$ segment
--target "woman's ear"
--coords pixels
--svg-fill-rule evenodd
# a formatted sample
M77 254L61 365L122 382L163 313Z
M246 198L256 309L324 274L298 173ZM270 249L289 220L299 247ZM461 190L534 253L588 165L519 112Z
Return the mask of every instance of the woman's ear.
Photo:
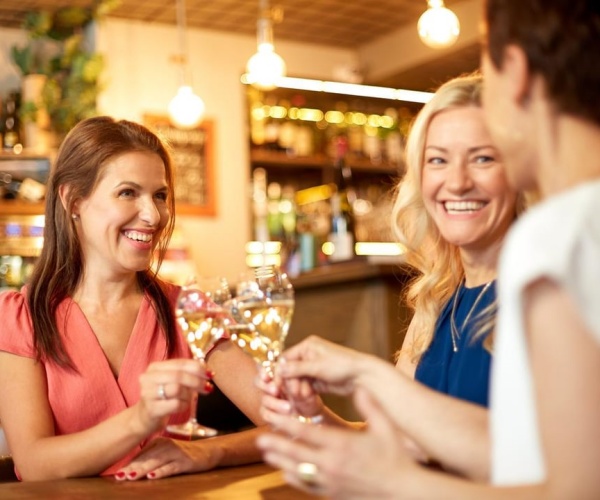
M59 188L58 193L65 212L69 213L69 198L70 186L62 184ZM73 204L72 211L73 213L70 215L78 215L78 203L76 200Z

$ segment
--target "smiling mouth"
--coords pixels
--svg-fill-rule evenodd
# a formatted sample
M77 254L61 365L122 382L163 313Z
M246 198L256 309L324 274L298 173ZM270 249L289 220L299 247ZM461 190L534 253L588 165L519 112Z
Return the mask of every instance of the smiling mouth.
M148 243L152 241L152 236L151 234L143 233L135 231L128 231L124 232L124 234L127 238L132 240L134 241Z
M487 204L480 201L444 201L443 205L447 213L452 214L459 214L472 213L477 211L483 208Z

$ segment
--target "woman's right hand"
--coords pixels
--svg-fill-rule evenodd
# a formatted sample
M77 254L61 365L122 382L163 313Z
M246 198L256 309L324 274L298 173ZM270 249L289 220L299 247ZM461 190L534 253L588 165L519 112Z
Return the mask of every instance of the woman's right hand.
M311 388L320 393L332 393L346 396L353 393L358 378L361 374L361 366L371 358L370 356L325 340L316 336L311 336L285 351L277 368L277 374L283 381L284 386L290 379L309 380Z
M281 379L275 371L275 380L265 370L261 370L255 384L263 392L261 412L263 418L267 419L270 412L286 415L295 415L305 417L315 417L321 415L324 408L324 404L317 391L315 391L310 380L305 378L296 379L296 378Z
M140 377L140 399L136 406L138 422L142 434L146 435L161 429L165 426L170 415L181 412L188 408L195 393L207 394L212 390L211 375L203 363L189 359L173 359L165 361L155 362L149 365L147 370Z

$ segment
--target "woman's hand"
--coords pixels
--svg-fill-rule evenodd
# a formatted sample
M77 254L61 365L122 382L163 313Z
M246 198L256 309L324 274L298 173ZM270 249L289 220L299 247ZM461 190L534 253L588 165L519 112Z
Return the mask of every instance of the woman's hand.
M142 435L147 435L164 427L171 414L181 412L188 408L196 391L205 394L213 390L210 380L213 374L206 370L204 364L195 360L183 359L174 359L150 364L147 370L140 377L140 401L135 405L137 421L135 425L139 426Z
M333 393L343 395L350 395L354 391L358 377L361 375L361 366L372 357L333 343L316 336L311 336L284 352L281 360L278 364L276 373L285 383L293 379L310 379L310 388L320 393ZM295 392L294 387L287 389ZM297 391L303 391L300 387Z
M142 450L130 463L115 474L117 480L157 479L180 474L208 470L214 468L217 464L212 462L207 447L196 441L188 441L165 438L157 438L146 445Z
M343 429L326 425L318 426L302 424L295 419L280 415L271 415L270 423L278 429L279 434L264 434L258 438L257 443L266 462L283 470L287 481L299 489L333 498L390 498L396 496L399 482L413 481L409 477L417 475L419 468L406 451L402 434L390 419L364 389L360 388L356 391L355 402L358 409L369 422L369 426L361 431Z
M318 393L313 389L311 380L306 378L293 378L283 379L277 375L277 370L273 380L265 370L261 370L256 380L256 385L263 392L261 412L262 417L268 420L268 413L273 412L285 415L293 415L312 418L322 415L324 404Z

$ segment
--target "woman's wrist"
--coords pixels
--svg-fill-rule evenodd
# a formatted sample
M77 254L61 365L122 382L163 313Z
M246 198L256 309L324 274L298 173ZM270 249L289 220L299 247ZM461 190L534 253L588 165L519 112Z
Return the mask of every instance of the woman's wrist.
M139 441L145 440L148 436L164 427L166 420L166 418L164 423L157 419L153 419L141 408L141 404L139 402L133 406L129 408L130 412L128 423L129 435Z

